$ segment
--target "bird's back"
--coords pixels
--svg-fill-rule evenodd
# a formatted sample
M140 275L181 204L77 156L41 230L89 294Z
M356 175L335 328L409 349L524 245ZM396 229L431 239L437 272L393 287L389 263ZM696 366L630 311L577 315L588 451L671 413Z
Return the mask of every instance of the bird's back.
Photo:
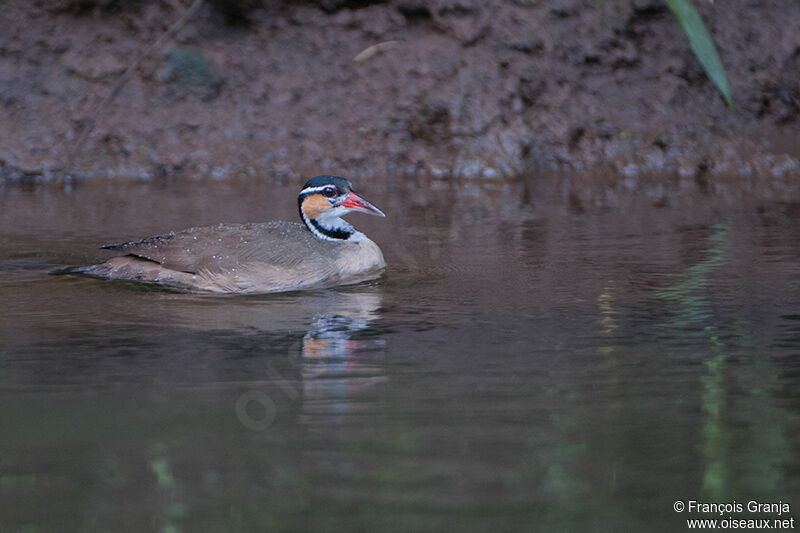
M374 277L385 265L382 254L375 243L365 238L359 242L331 242L318 239L302 224L287 222L268 222L270 223L229 224L192 228L139 241L103 246L107 249L124 252L128 255L85 269L86 274L118 279L133 279L158 282L181 287L222 292L273 292L357 282Z

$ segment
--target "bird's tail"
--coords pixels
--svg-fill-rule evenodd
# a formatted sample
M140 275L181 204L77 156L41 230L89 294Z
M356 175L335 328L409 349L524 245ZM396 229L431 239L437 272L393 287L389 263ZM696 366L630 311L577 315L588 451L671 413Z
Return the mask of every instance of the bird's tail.
M56 269L47 273L51 275L72 275L94 277L108 277L111 268L105 263L86 266L70 266Z

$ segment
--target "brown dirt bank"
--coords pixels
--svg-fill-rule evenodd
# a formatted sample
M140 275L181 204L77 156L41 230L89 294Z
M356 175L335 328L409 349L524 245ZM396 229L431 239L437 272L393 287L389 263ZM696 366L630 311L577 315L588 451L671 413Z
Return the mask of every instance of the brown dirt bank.
M95 129L70 168L67 158L92 115L134 59L181 17L189 2L176 0L45 0L26 2L4 2L0 27L0 176L46 179L71 169L85 176L242 175L288 176L333 173L363 177L418 175L495 178L545 170L582 172L630 188L643 179L690 181L704 190L721 183L750 190L761 187L797 193L800 179L800 3L794 0L754 2L738 0L698 5L718 47L732 86L738 110L728 110L691 52L685 37L662 1L417 0L215 1L203 6L176 35L137 68L124 87L98 117Z

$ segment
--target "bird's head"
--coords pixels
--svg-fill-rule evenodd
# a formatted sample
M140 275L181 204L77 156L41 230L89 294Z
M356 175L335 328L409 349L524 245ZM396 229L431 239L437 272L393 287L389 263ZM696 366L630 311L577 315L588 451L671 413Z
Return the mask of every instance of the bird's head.
M354 193L350 182L343 178L325 175L313 178L304 185L298 197L298 203L301 218L310 231L318 238L330 241L340 241L344 240L357 241L363 239L364 235L340 217L352 212L361 212L378 216L385 217L384 213L374 206Z

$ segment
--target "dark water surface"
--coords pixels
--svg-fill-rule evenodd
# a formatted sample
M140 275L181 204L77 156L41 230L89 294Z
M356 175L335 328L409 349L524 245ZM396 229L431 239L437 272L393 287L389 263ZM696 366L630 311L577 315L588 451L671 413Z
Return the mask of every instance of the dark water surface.
M0 192L0 531L262 531L266 530L461 531L684 531L690 514L673 511L675 500L790 502L795 520L800 506L800 205L765 201L723 203L709 199L657 202L643 196L598 203L578 202L557 183L540 184L534 178L507 185L360 186L357 191L388 214L386 220L352 214L350 221L381 245L390 268L380 280L345 288L268 296L214 296L173 292L135 284L48 275L49 270L107 257L96 245L223 221L296 220L296 184L274 188L253 182L177 184L85 184L73 189L9 187Z

